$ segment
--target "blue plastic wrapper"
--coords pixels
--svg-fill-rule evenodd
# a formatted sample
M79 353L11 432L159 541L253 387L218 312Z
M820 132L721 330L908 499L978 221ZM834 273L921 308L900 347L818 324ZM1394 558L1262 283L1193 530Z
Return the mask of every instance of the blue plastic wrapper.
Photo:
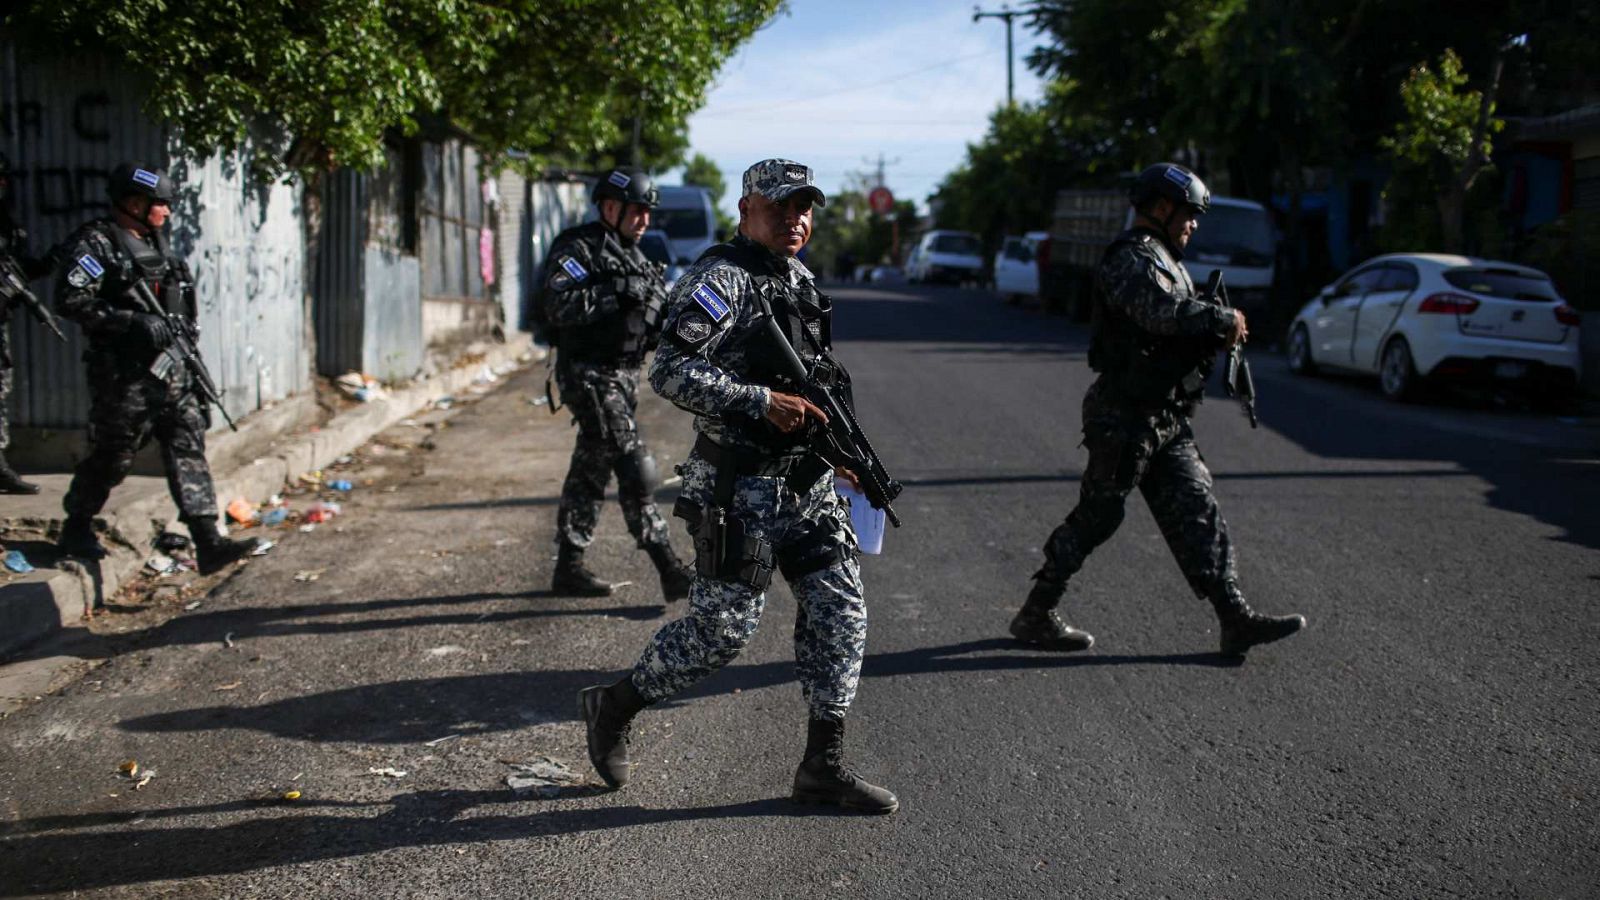
M20 574L25 574L34 571L34 567L28 562L21 551L13 550L6 553L4 557L4 565L9 571Z
M330 489L343 492L347 492L353 489L353 484L348 480L341 479L327 482L325 486Z
M274 526L283 523L286 519L288 515L288 510L281 507L267 510L260 517L260 523L264 526Z

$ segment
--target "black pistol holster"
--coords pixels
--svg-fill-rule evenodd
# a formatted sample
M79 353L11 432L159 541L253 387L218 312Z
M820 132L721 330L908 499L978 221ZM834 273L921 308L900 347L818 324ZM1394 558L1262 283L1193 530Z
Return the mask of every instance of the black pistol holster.
M681 496L674 507L674 515L688 522L696 553L695 566L698 575L715 580L739 582L762 592L770 585L775 569L775 550L768 540L746 534L745 524L728 514L733 501L737 479L742 475L778 474L785 460L765 460L754 454L739 453L720 446L702 436L696 443L696 451L716 467L712 498L699 507Z

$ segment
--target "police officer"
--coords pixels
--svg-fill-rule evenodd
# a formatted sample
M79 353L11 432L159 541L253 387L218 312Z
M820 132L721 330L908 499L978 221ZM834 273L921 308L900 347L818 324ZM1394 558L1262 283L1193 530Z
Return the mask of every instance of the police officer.
M806 748L793 782L793 799L876 813L892 813L899 805L892 792L863 780L843 763L844 718L857 690L865 644L866 609L848 508L834 490L834 470L808 449L804 428L809 418L826 422L826 414L803 398L774 389L762 354L752 351L769 309L801 358L813 361L829 348L830 302L814 288L813 276L795 257L812 235L812 207L826 202L808 167L786 160L769 158L744 172L739 229L734 241L709 249L673 289L662 344L650 371L651 385L658 393L695 415L696 444L680 470L684 482L673 513L687 520L696 539L696 574L687 615L659 630L629 673L612 685L591 687L579 694L591 761L606 784L620 788L629 778L628 738L632 718L645 707L674 695L736 658L756 630L774 568L782 572L796 598L795 650L799 680L810 710Z
M556 593L589 596L610 595L611 585L595 576L582 561L590 545L610 477L617 474L620 503L629 529L658 569L664 597L668 602L688 596L691 578L671 547L667 525L654 504L655 466L636 424L637 392L643 358L658 343L665 293L660 272L636 245L648 226L658 196L647 175L634 168L613 169L597 182L592 194L599 220L566 230L553 241L545 262L542 295L535 301L551 344L557 348L556 379L578 431L557 514L558 556L551 587Z
M10 303L0 293L0 494L37 494L40 489L38 485L24 481L10 466L4 456L10 439L8 422L13 363L9 346ZM31 281L48 273L49 260L29 256L27 232L13 218L10 206L10 159L0 152L0 255L14 264L25 280Z
M1010 633L1025 644L1058 651L1087 650L1094 638L1065 624L1055 613L1070 577L1079 570L1090 553L1113 534L1123 520L1126 498L1135 487L1141 491L1192 590L1212 604L1220 621L1220 650L1224 655L1241 656L1251 647L1293 635L1305 625L1303 616L1267 616L1251 610L1239 588L1233 548L1212 490L1213 481L1195 444L1190 420L1218 350L1244 341L1249 333L1244 315L1201 296L1180 262L1183 250L1210 204L1210 193L1197 174L1180 165L1164 162L1141 171L1129 195L1136 212L1135 226L1117 237L1106 251L1096 272L1090 365L1099 375L1083 400L1084 443L1089 453L1078 505L1049 537L1033 589L1010 625Z
M57 544L65 555L99 559L107 553L94 534L91 521L132 467L136 452L153 436L159 441L170 493L193 538L200 572L209 574L254 551L259 542L229 540L219 533L217 504L204 446L210 413L199 401L186 365L173 366L163 379L151 374L150 366L175 338L165 317L140 310L130 294L134 283L144 281L168 312L194 321L197 314L192 280L187 265L169 250L164 231L174 196L174 183L164 171L144 162L122 163L110 172L108 190L113 214L85 223L62 244L56 298L62 315L80 324L89 345L84 354L91 397L88 431L89 453L78 465L63 504L67 516Z

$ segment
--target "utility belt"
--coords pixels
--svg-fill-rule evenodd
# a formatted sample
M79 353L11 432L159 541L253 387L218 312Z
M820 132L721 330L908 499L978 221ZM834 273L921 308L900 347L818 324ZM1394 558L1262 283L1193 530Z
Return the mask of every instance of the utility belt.
M805 492L832 467L819 456L806 450L775 455L725 447L701 434L694 445L694 452L716 468L711 498L701 506L680 495L674 506L673 515L686 521L694 541L696 574L710 579L741 582L757 590L766 590L778 565L774 548L769 541L747 534L743 522L729 516L738 477L780 477L795 494ZM812 560L785 561L783 568L787 577L798 577ZM824 567L818 565L808 571Z

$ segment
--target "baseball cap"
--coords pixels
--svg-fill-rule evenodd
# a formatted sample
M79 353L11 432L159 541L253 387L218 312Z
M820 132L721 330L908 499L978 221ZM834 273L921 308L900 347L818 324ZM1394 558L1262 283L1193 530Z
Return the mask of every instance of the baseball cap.
M803 189L812 193L815 205L821 207L826 205L825 195L813 182L813 173L810 168L791 160L774 158L760 161L749 167L743 174L743 188L741 197L757 193L774 202L781 202L791 195Z

